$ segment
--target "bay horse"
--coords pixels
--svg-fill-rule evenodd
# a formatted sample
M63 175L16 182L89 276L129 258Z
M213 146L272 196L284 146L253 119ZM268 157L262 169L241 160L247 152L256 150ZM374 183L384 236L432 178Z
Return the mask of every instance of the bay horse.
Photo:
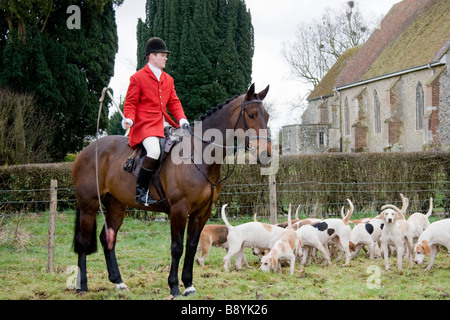
M88 291L86 271L86 257L97 250L96 233L96 218L100 205L99 198L105 209L105 224L99 236L103 249L110 281L115 284L117 289L129 290L122 280L115 254L116 237L125 215L125 208L130 207L147 211L165 212L169 215L171 234L171 265L168 281L171 297L182 295L179 288L178 269L183 250L183 241L185 229L187 224L186 250L182 274L182 281L185 288L184 295L196 293L192 283L193 264L200 234L211 213L212 204L218 197L222 186L221 163L209 164L205 162L195 163L193 158L186 162L175 163L168 154L160 165L159 178L167 200L167 206L135 204L136 177L123 170L123 165L133 150L129 147L127 138L120 136L106 136L92 143L80 152L74 163L72 174L75 190L77 206L74 237L74 250L78 255L79 279L79 293ZM262 101L268 93L269 86L259 93L255 93L255 87L253 83L245 94L229 100L208 111L202 118L202 130L218 129L225 138L231 129L254 130L258 132L266 132L266 136L249 136L244 142L248 151L250 140L255 138L256 152L271 157L271 145L267 130L269 116L263 106ZM191 129L197 124L191 122L188 137L193 143L200 144L204 150L211 142L195 135ZM150 191L153 198L158 200L158 194L152 183Z

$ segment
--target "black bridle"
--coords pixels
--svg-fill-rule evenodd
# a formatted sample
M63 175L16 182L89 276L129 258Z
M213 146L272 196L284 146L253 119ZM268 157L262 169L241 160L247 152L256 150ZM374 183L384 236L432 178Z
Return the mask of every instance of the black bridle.
M203 172L199 165L194 161L193 155L190 156L191 160L199 172L204 176L206 180L210 183L211 193L208 210L211 208L213 203L214 189L217 185L228 179L234 171L237 162L235 162L231 170L229 164L227 164L227 174L222 178L220 174L216 182L211 181L211 180L205 172ZM235 130L241 118L242 120L245 133L248 129L247 124L245 117L245 106L255 103L262 104L262 100L255 100L245 101L245 95L242 100L241 107L240 115L237 120L235 124L234 129ZM236 153L238 146L231 146L221 145L214 142L210 140L206 140L202 137L198 137L192 130L190 125L186 127L192 137L199 139L204 143L216 145L216 146L226 148L234 148ZM249 143L250 139L264 139L268 142L272 141L269 136L262 137L262 136L245 136L245 150L250 151Z
M247 123L245 117L245 106L255 103L262 104L262 100L255 100L245 101L245 96L243 96L241 106L240 118L242 119L244 129L244 133L248 131ZM270 142L271 140L272 139L268 136L258 136L260 135L252 136L247 136L246 134L245 141L245 149L250 152L249 144L250 146L250 141L251 139L255 140L264 139L268 142ZM235 130L239 121L239 118L238 118L234 127Z
M241 118L243 124L244 132L247 132L248 130L247 122L245 116L245 106L255 103L261 104L264 102L261 100L255 100L245 101L245 96L243 96L241 106L240 116L238 118L234 126L234 130L236 130L238 124ZM222 145L218 144L211 140L206 140L202 137L197 136L192 130L190 124L187 129L191 136L201 140L203 142L208 144L212 144L226 149L234 148L237 152L238 146L232 146ZM270 143L271 139L269 136L258 136L260 135L252 136L247 136L246 134L245 141L245 147L244 145L246 151L251 151L249 146L250 144L250 140L255 140L263 139Z

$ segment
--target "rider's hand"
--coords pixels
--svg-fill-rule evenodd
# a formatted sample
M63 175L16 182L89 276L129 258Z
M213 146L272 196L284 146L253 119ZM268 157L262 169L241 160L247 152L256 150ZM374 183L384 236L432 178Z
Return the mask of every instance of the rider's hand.
M127 130L133 125L133 121L131 119L127 118L128 119L123 119L121 123L123 128L123 129Z
M188 123L187 119L183 118L179 120L179 125L182 127L186 126L185 125L189 126L189 121Z

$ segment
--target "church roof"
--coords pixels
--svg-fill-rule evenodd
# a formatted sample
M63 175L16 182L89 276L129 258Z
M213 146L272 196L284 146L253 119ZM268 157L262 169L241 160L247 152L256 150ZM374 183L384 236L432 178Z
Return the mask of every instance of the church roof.
M354 57L361 47L360 46L349 49L343 53L336 62L330 69L320 82L308 96L307 100L312 100L315 98L319 98L329 96L333 94L333 89L335 86L336 80L339 75L346 65L352 61Z
M440 60L450 47L450 0L404 0L393 6L383 19L380 25L363 45L354 52L350 59L339 61L333 66L327 74L309 96L308 100L332 93L333 87L339 87L382 76L414 67L426 65Z

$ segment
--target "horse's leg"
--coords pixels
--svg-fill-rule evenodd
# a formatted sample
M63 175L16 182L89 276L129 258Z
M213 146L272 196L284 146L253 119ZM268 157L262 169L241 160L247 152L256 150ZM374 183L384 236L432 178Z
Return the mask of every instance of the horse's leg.
M126 206L121 203L113 197L108 197L104 202L106 209L106 221L108 228L107 232L104 226L100 235L100 240L102 244L110 281L116 285L116 289L124 290L128 290L128 287L123 283L116 259L115 248L118 230L122 224L125 213Z
M97 205L93 205L84 210L77 208L75 225L74 240L73 246L75 251L78 255L78 263L80 284L80 288L78 288L78 292L88 292L86 269L86 256L97 251L96 230L96 219Z
M192 283L193 275L193 266L196 252L201 232L210 214L200 214L200 220L195 217L197 215L190 215L188 223L188 231L186 243L186 250L183 268L182 276L182 280L185 287L184 295L188 295L196 293L195 289Z
M78 253L78 272L79 272L78 276L80 288L77 288L77 292L81 294L86 292L88 291L87 280L86 261L87 256L85 252L82 252Z
M172 260L171 267L168 279L168 283L170 288L170 292L171 296L175 297L181 295L179 288L178 271L179 266L179 262L183 252L183 240L187 217L184 213L182 209L177 210L175 206L172 206L170 212L171 234L171 254Z

